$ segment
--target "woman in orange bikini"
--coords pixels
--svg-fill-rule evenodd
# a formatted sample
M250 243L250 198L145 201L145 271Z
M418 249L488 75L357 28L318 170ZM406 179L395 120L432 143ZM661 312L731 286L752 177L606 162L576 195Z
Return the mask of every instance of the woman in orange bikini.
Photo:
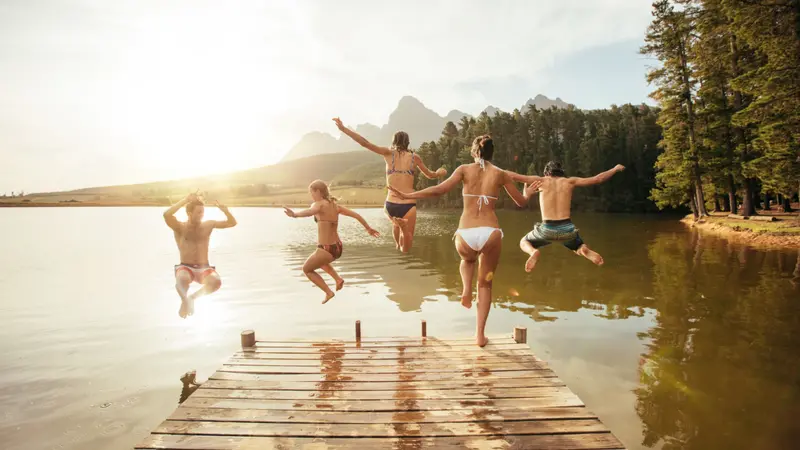
M360 222L371 236L378 237L379 233L370 227L361 215L347 208L336 203L336 198L330 195L328 187L322 180L316 180L310 184L309 189L313 202L310 208L296 213L288 207L284 207L286 215L293 218L313 216L318 225L318 244L316 251L310 255L302 267L304 274L318 287L325 292L326 296L322 303L324 304L334 297L335 293L329 288L321 276L315 271L321 268L335 280L337 292L343 288L344 281L330 264L342 255L343 247L338 232L338 219L340 214L354 218Z
M458 228L454 236L456 249L461 258L460 269L463 285L461 302L464 307L471 308L473 296L473 286L476 264L478 272L478 299L476 327L476 345L483 347L488 341L485 335L485 328L492 299L492 282L501 254L503 233L495 212L495 205L499 191L502 187L518 206L523 207L527 202L528 196L539 187L540 183L534 183L525 189L525 194L520 193L509 173L491 164L494 149L492 139L489 135L477 137L473 143L471 153L476 162L459 166L447 180L438 185L415 192L402 192L389 188L402 198L415 199L443 195L462 183L463 209Z
M407 192L414 190L415 166L419 168L420 172L429 179L440 178L447 175L446 169L440 168L433 173L428 169L418 154L409 149L410 140L407 132L399 131L394 134L392 145L388 148L375 145L354 131L344 126L339 118L333 118L335 123L339 130L367 149L382 156L386 165L386 175L387 185L401 191ZM385 206L385 212L393 224L393 237L396 244L396 248L405 253L411 249L416 223L416 201L400 198L390 190L387 195Z

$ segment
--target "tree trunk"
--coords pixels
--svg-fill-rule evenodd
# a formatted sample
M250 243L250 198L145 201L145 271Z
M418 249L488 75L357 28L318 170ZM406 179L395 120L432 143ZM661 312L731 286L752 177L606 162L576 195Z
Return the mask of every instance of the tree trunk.
M722 210L719 199L719 196L715 194L714 197L714 212L721 212Z
M692 186L689 191L689 205L693 215L695 221L696 220L698 219L699 215L696 202L696 197L694 194L694 186Z
M782 200L783 208L784 212L793 212L793 210L791 207L791 197L787 196L784 196Z
M754 188L754 183L752 179L746 179L744 183L745 192L743 196L742 211L742 216L748 217L752 215L756 215L755 203L754 199L756 199Z
M770 197L768 193L764 193L764 210L768 211L771 210L771 201Z
M738 209L737 206L736 189L733 177L730 173L728 176L728 203L729 207L728 211L732 213L736 213Z
M680 46L681 69L683 96L686 103L687 111L688 130L689 148L693 166L692 173L695 190L697 213L701 216L709 216L706 209L701 176L695 131L695 115L693 107L692 94L692 88L689 77L688 67L687 48L681 39Z
M728 196L722 196L722 211L725 212L733 212L730 208L730 200Z

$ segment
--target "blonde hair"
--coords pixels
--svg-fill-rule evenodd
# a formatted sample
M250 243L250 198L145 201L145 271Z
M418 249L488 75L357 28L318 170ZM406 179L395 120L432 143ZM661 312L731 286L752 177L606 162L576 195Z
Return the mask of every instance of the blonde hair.
M391 147L393 150L404 151L408 151L410 143L410 139L408 134L403 131L399 131L394 134L392 143Z
M324 199L334 204L338 199L330 194L329 187L324 181L320 180L315 180L309 185L309 189L319 191Z

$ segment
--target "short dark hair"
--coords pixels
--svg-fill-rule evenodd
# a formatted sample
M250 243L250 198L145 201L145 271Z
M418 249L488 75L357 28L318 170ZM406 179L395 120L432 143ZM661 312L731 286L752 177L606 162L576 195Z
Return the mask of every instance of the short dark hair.
M493 146L493 141L490 135L482 135L484 136L479 136L474 139L472 147L472 150L476 152L479 157L487 161L492 161L494 147Z
M546 165L543 172L544 176L565 177L565 173L560 162L554 161L549 161Z
M200 206L204 206L204 204L201 200L197 199L190 202L186 205L186 210L187 214L191 214L195 208L195 207Z

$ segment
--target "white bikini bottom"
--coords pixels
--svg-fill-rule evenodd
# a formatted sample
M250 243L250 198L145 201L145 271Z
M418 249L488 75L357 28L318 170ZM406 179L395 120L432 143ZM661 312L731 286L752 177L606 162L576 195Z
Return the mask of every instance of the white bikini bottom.
M459 235L469 247L476 251L480 251L489 239L494 231L500 231L502 239L503 233L500 228L488 227L476 227L474 228L457 229L454 236Z

